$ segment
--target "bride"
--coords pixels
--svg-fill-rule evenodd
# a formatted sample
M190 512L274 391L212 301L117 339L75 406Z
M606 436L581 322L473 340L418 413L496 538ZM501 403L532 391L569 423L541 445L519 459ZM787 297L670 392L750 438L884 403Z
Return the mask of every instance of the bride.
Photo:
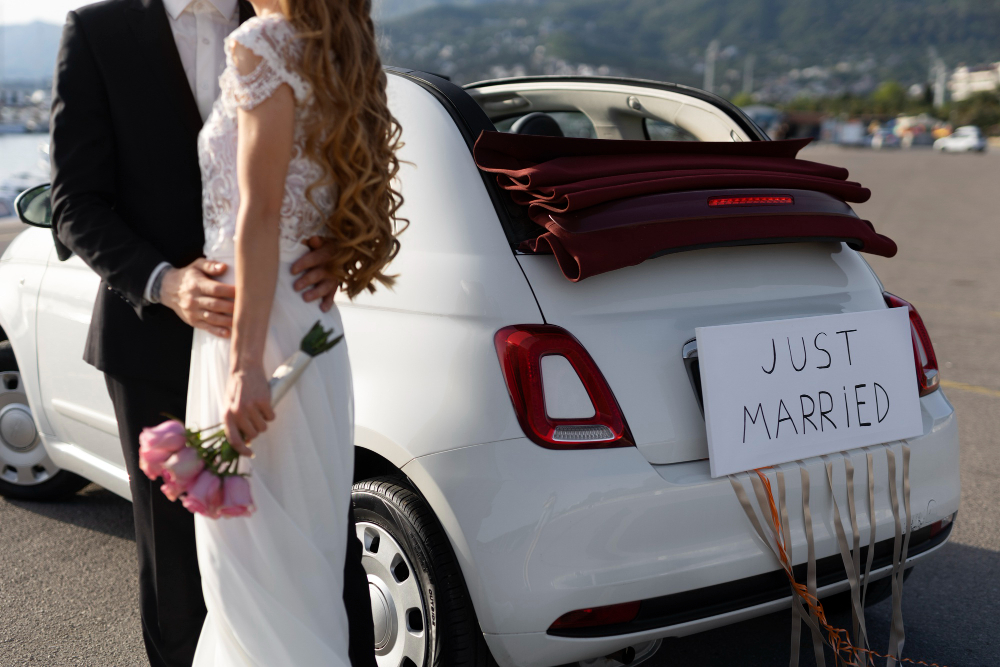
M199 153L203 178L206 257L236 266L227 278L237 288L232 340L195 331L187 412L192 428L223 422L230 441L243 455L257 511L251 517L216 520L196 517L198 555L208 613L193 662L197 666L349 666L347 617L342 600L345 546L353 467L353 400L347 349L343 343L317 358L275 411L271 409L268 379L275 368L297 349L302 336L319 319L326 329L344 332L337 310L325 313L296 294L289 265L303 254L302 241L316 235L334 237L340 250L332 260L348 297L394 282L384 269L398 250L395 214L402 199L390 184L399 167L395 156L400 130L387 107L384 74L377 54L369 0L251 0L257 14L226 40L227 66L221 80L221 94L199 138Z

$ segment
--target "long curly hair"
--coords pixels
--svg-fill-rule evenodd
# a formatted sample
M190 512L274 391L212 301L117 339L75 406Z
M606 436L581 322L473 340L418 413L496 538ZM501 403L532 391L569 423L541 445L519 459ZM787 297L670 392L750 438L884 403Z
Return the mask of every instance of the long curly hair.
M388 109L386 93L387 79L378 53L370 0L278 0L282 11L296 30L303 46L298 71L312 86L312 112L306 130L305 154L323 168L324 177L309 187L308 197L318 188L337 188L337 202L325 222L338 247L331 263L344 291L351 299L366 290L374 293L377 282L391 288L396 277L384 272L399 250L398 235L407 223L396 215L404 199L392 184L400 168L396 153L401 144L401 128Z

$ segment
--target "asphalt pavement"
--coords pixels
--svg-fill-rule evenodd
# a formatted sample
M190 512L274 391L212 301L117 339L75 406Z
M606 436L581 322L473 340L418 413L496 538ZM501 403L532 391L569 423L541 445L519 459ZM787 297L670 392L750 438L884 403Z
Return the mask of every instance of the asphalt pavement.
M906 657L952 667L1000 665L1000 407L1000 215L998 211L1000 155L940 155L925 151L874 151L816 147L802 157L844 166L874 193L871 201L855 209L898 243L901 250L895 259L868 258L888 290L914 303L921 312L935 344L945 391L958 411L962 445L962 507L950 543L915 570L905 586ZM0 667L85 665L98 667L144 665L137 604L134 534L129 503L94 485L58 504L0 500ZM788 664L790 618L787 611L666 643L649 667L703 666L770 666ZM887 601L868 610L867 621L876 648L887 644L890 607ZM804 640L801 665L814 665L808 641ZM834 622L848 627L850 617L834 616Z

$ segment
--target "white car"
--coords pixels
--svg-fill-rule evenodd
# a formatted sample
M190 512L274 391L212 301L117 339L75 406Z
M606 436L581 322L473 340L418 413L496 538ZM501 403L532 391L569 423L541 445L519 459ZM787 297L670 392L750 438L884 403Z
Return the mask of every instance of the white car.
M401 180L409 226L393 269L401 275L397 289L340 302L354 373L357 460L355 497L372 598L378 660L382 667L446 664L543 667L579 662L606 665L637 663L655 652L662 638L686 635L790 607L789 586L742 512L728 480L711 478L700 392L695 327L881 309L888 306L881 284L862 257L843 243L831 241L701 249L669 255L572 284L561 274L553 256L520 253L518 243L539 230L473 162L471 148L481 130L531 124L511 122L527 115L604 139L682 136L702 141L762 141L767 137L737 109L718 97L682 86L618 79L556 77L498 80L460 88L436 76L390 69L388 99L404 130ZM78 258L58 262L48 229L32 229L16 239L0 260L0 324L10 337L0 418L0 492L36 499L76 488L81 475L127 498L129 493L113 410L101 374L81 360L98 279ZM915 335L915 383L922 383L923 435L913 439L910 566L927 557L947 541L959 502L959 439L954 410L937 386L930 340ZM545 333L546 348L502 363L541 365L543 389L514 407L494 338L526 330ZM834 533L829 492L812 497L821 596L848 588ZM886 497L878 508L874 579L888 575L894 528ZM559 433L538 431L606 421L614 441L594 444L572 427ZM21 198L29 217L44 218L45 192ZM796 563L806 558L801 518L791 518ZM813 479L825 479L822 459L805 461ZM852 452L855 468L865 470L865 451ZM798 474L788 477L790 498L798 495ZM859 516L863 544L868 542L868 517ZM594 413L597 398L614 414Z
M937 139L933 144L933 149L942 152L984 152L987 147L987 143L980 129L975 126L963 126L958 128L950 135Z

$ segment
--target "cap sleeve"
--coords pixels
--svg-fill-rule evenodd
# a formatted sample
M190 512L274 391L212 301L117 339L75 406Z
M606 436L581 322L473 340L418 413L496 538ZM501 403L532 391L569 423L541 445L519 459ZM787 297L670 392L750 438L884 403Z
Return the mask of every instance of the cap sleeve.
M294 69L294 64L300 55L300 44L295 38L294 28L280 15L266 18L255 17L247 21L226 39L227 68L222 81L223 94L229 96L231 101L239 108L246 110L252 109L271 97L282 84L290 85L297 103L304 103L310 94L310 86ZM233 57L234 49L238 43L262 59L253 71L245 75L239 73Z

